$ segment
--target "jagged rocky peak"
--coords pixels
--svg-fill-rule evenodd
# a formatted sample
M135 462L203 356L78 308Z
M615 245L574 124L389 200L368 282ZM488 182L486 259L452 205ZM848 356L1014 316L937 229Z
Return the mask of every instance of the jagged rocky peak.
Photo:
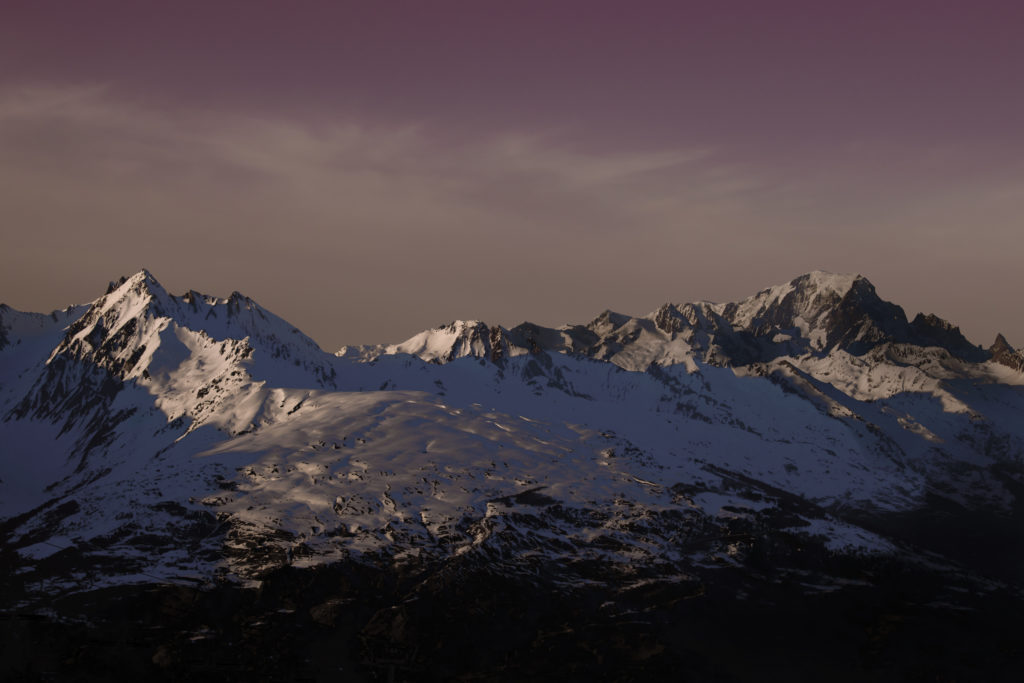
M194 311L199 304L204 302L212 305L216 300L210 297L206 297L197 291L191 289L181 296L181 301L190 306Z
M880 345L894 343L941 347L954 356L974 362L987 360L988 354L970 343L955 326L933 315L920 315L910 324L902 307L880 298L872 282L860 274L841 274L813 271L737 302L717 304L702 302L687 304L666 304L648 317L663 334L688 341L694 349L703 351L705 360L714 364L739 365L770 360L781 355L826 354L837 349L860 355Z
M1024 372L1024 351L1014 349L1001 333L996 336L995 340L989 350L992 361L1010 368L1018 372Z
M729 327L759 336L779 328L798 327L819 321L845 301L868 303L881 302L870 282L860 274L837 274L813 270L786 283L767 288L741 301L724 303L698 302L665 304L648 317L664 332L678 332L682 327L711 328Z
M695 319L684 315L680 307L673 304L664 304L658 310L651 314L651 318L654 322L656 327L663 332L670 335L678 333L687 327L691 327L696 323Z
M901 307L881 299L870 282L859 274L837 274L815 271L796 278L787 284L773 287L741 302L722 306L721 314L737 330L745 332L756 338L776 338L787 337L805 341L810 351L825 353L839 347L857 355L881 343L906 339L908 335L906 315Z
M180 296L170 295L149 271L144 269L129 278L123 278L112 284L114 288L94 303L92 307L105 314L115 310L128 317L148 316L169 318L179 325L197 331L202 330L210 336L219 339L251 336L277 336L294 342L300 338L304 346L317 346L293 326L275 316L243 293L235 291L225 298L203 294L191 289Z
M916 328L924 330L928 330L934 333L945 334L961 334L958 327L934 314L930 314L918 313L915 317L911 324Z
M713 330L722 324L720 317L715 311L716 305L708 302L691 302L693 303L677 304L668 303L661 306L658 310L646 317L653 321L656 327L663 332L670 335L674 335L689 329Z
M147 295L151 297L170 296L148 269L144 268L129 277L122 276L116 281L111 282L105 295L109 298L112 294L115 299L121 298L131 293L138 295Z
M556 329L525 322L509 329L499 326L490 326L483 322L475 320L458 320L420 333L399 344L379 348L381 353L388 354L411 354L429 362L444 363L464 357L482 358L497 362L510 357L547 351L572 353L583 352L600 338L586 326L569 326ZM362 349L343 348L338 355L372 358L378 355L378 348L367 347ZM632 320L625 316L620 316L622 321Z
M494 357L495 341L499 347L505 332L500 328L491 328L486 323L476 320L458 320L420 333L399 344L387 347L385 353L404 353L414 355L428 361L442 363L466 356L485 357Z
M235 316L244 311L250 312L261 318L267 318L263 308L249 297L237 291L233 291L229 297L224 302L228 316Z
M953 355L963 359L975 362L980 362L985 360L991 355L979 347L974 345L963 335L958 327L947 321L933 314L918 313L910 324L914 334L914 342L922 346L932 346L944 348Z
M860 356L876 348L890 344L940 348L959 359L975 363L990 359L991 353L971 344L956 326L934 315L919 315L910 323L902 307L880 298L873 284L862 275L813 271L733 303L668 303L646 316L634 317L606 310L586 324L552 328L526 322L512 328L490 327L480 321L457 321L420 333L400 344L352 350L344 349L342 355L371 359L383 354L406 353L437 364L468 356L496 361L521 355L546 352L580 354L633 369L653 363L705 362L712 365L741 366L772 361L781 357L826 356L837 350Z
M91 304L89 309L76 325L83 329L94 326L99 319L104 320L104 327L109 330L118 328L129 319L145 315L154 317L171 316L178 307L177 302L148 270L143 269L128 277L122 277L111 283L106 293Z
M524 322L505 332L503 354L509 356L521 355L527 353L536 354L546 350L558 352L577 352L593 343L599 338L585 326L577 325L556 329L542 326L529 322Z
M170 327L189 330L193 334L224 342L246 342L243 346L259 351L261 356L292 361L294 365L323 365L319 346L292 325L265 310L250 298L236 291L226 298L207 296L191 290L180 296L171 296L148 270L143 269L129 277L123 277L112 283L105 294L91 304L84 315L68 327L63 340L52 355L88 360L124 378L140 374L145 368L145 362L161 344L162 331Z
M180 304L187 304L192 311L201 306L210 307L223 307L229 316L236 314L242 310L250 311L262 317L266 312L254 300L238 291L234 291L226 298L206 295L191 289L181 296L172 296L147 269L143 269L129 277L122 277L115 281L111 282L105 295L92 304L105 311L115 307L129 308L134 312L141 312L140 305L144 305L147 311L153 315L172 317L184 310Z
M1014 353L1015 349L1011 346L1002 333L997 333L996 337L989 350L994 354L999 353Z
M682 316L678 308L672 304L664 304L656 311L651 316L657 328L667 334L673 334L682 330L686 325Z
M619 313L606 309L585 327L600 335L605 335L610 333L632 320L630 316Z
M139 358L132 352L133 358L119 358L128 347L136 346L143 333L142 328L146 320L168 315L168 311L175 307L174 300L148 271L144 269L129 277L123 277L110 285L106 294L92 303L86 313L68 327L64 339L54 352L54 356L67 355L78 357L92 357L102 366L112 369L124 369L124 365L133 365Z
M812 324L831 312L858 287L861 291L861 298L869 298L875 291L868 281L859 275L838 275L819 271L815 271L796 278L788 283L768 288L740 302L728 303L719 307L722 316L738 329L743 329L758 335L770 329L784 327L798 327L802 324Z

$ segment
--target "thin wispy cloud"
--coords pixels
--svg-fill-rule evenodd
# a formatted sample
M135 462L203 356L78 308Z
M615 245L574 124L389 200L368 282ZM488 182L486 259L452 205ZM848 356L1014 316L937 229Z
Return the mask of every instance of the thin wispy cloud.
M514 130L443 139L421 121L389 126L357 120L259 115L239 110L184 105L160 109L101 85L0 87L0 200L5 208L4 296L17 306L41 308L62 304L58 292L98 289L85 273L111 277L146 265L174 289L244 290L303 326L329 348L345 342L395 341L424 327L457 317L478 317L508 324L530 317L549 324L577 320L610 306L640 313L667 299L734 297L813 268L865 271L879 281L917 250L922 234L939 234L950 225L928 207L956 217L980 195L963 184L955 194L920 177L901 193L885 191L886 176L858 177L859 161L870 157L871 147L848 150L823 174L810 162L746 160L737 148L617 149L571 144L557 134ZM986 188L999 216L1022 202L1006 178ZM21 264L42 262L61 274L27 292L11 289L30 277ZM896 163L899 171L921 173L935 161L922 154ZM870 195L872 215L863 215L864 195ZM882 211L905 222L898 230Z
M165 113L117 99L116 94L101 86L11 88L0 93L0 132L9 142L32 130L3 154L6 169L42 161L85 183L100 181L94 176L115 167L133 171L138 180L187 181L189 172L236 182L245 177L254 184L269 183L276 192L297 191L296 198L323 191L325 200L357 199L366 204L375 196L392 204L394 196L421 195L439 205L489 193L480 191L489 185L542 186L549 195L563 194L567 200L579 201L579 194L594 193L596 199L613 192L620 206L641 205L684 189L692 194L699 179L706 176L709 188L722 181L694 164L714 156L703 150L687 150L617 153L574 150L541 136L512 133L443 146L415 125L394 128L368 126L353 122L320 125L234 113L183 109ZM670 193L666 187L668 177L678 182ZM572 230L572 221L564 221L566 230ZM92 179L79 174L88 168Z

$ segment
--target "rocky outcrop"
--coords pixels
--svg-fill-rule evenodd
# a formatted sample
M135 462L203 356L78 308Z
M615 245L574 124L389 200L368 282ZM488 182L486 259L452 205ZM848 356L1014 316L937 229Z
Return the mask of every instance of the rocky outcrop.
M1010 368L1018 372L1024 372L1024 351L1015 350L1007 341L1002 334L998 334L989 351L992 361Z

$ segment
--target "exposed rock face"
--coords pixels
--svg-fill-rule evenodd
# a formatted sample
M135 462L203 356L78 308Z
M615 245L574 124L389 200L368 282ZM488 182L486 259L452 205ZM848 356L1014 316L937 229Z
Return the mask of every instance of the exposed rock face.
M981 362L988 359L991 354L972 344L963 336L958 327L932 314L918 314L911 324L915 336L914 341L917 345L939 347L948 351L954 356L966 361Z
M1002 334L998 334L992 346L990 347L989 352L993 361L1010 368L1018 372L1024 372L1024 352L1016 350L1006 341Z
M7 336L7 328L5 324L5 319L9 314L10 308L5 304L0 304L0 352L10 343Z

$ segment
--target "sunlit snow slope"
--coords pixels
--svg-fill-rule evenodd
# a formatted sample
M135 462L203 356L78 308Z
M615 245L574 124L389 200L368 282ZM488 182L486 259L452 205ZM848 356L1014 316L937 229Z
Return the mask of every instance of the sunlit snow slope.
M999 516L1017 508L1024 454L1024 356L1000 336L988 351L971 344L951 325L931 315L908 320L900 307L881 299L865 278L814 272L735 303L667 304L643 318L605 312L588 324L549 329L527 323L511 329L461 321L417 334L402 344L344 349L334 356L245 296L171 295L146 270L115 283L93 303L42 316L0 307L0 508L6 555L29 590L75 590L87 585L158 580L256 580L269 569L341 561L403 563L471 557L513 573L556 561L567 582L683 575L688 567L738 563L761 533L816 539L834 552L915 554L919 548L884 520L930 508L937 500Z

